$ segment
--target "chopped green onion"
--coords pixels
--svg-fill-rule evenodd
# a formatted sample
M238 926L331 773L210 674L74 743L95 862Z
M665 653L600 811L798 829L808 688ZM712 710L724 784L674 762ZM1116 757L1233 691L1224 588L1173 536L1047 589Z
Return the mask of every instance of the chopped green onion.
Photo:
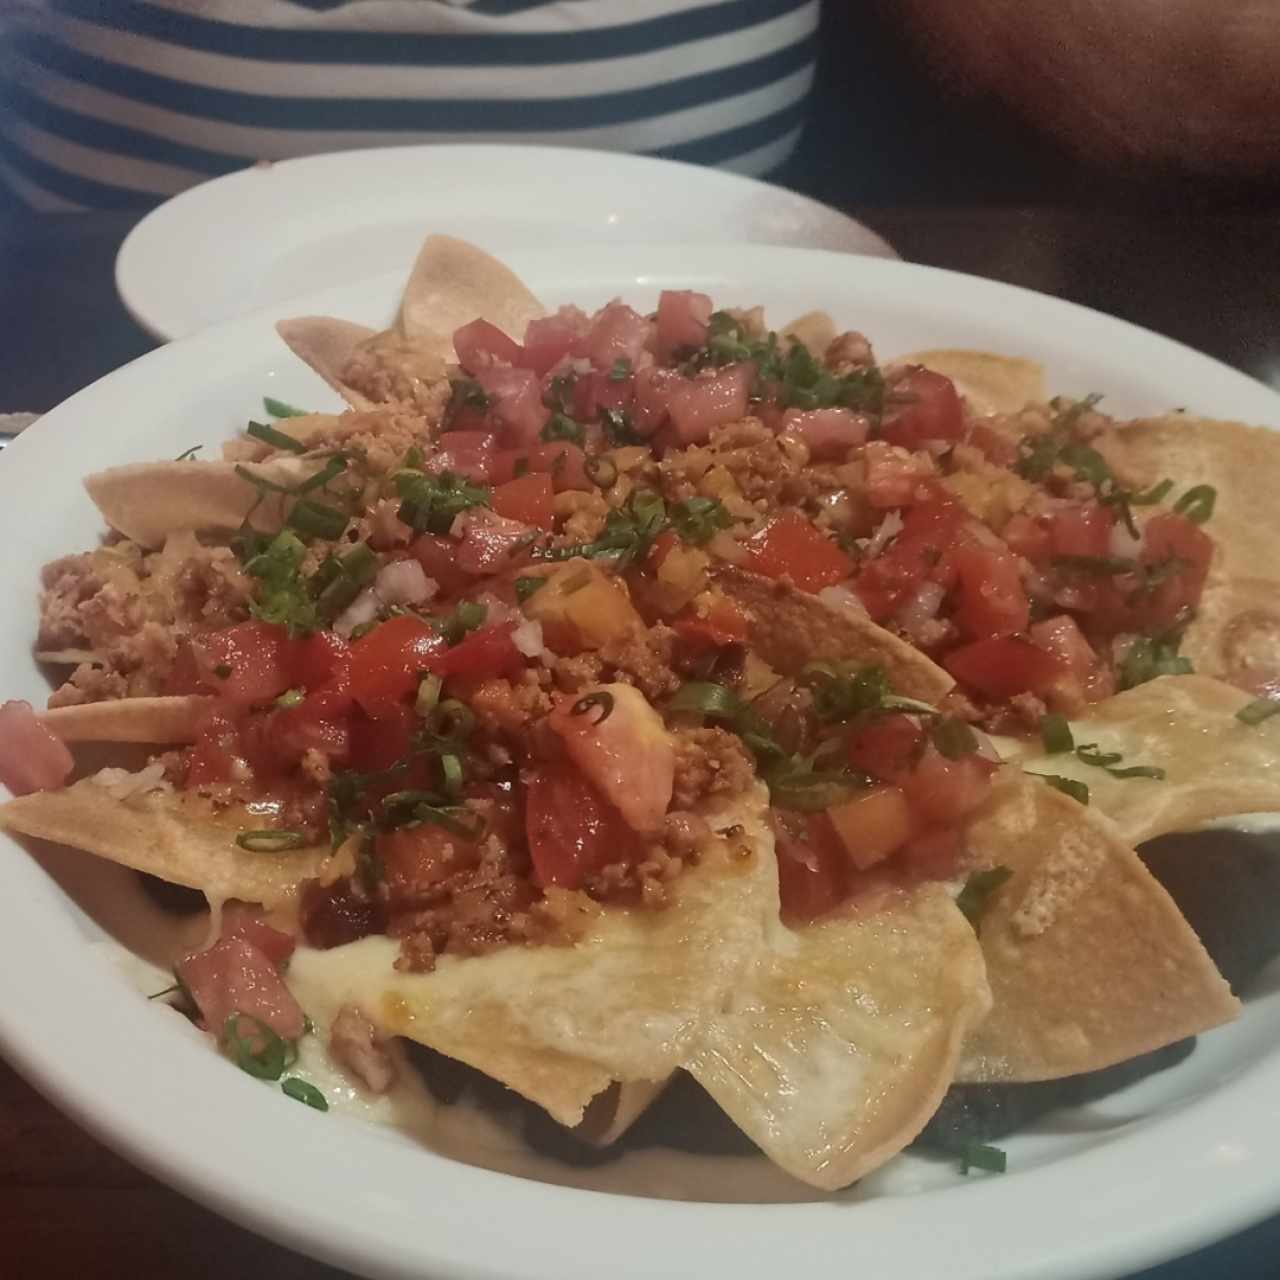
M547 578L539 576L516 577L514 584L516 596L519 603L523 603L539 590L547 584Z
M699 546L705 544L719 531L729 527L732 523L732 518L726 508L718 500L704 497L696 497L680 501L670 508L670 520L673 527L682 540Z
M1139 765L1118 768L1112 767L1107 768L1106 772L1111 776L1118 779L1140 778L1155 780L1164 780L1167 772L1159 766Z
M422 717L428 716L438 704L443 681L439 675L429 674L421 678L415 702L415 713Z
M544 442L567 441L582 447L585 440L585 428L563 412L553 412L547 423L542 429L541 438Z
M335 508L307 499L300 499L294 506L288 518L289 526L305 535L334 540L340 537L345 530L349 519L347 514Z
M443 753L440 758L445 791L451 798L455 799L460 795L463 781L463 770L460 757L454 753Z
M1183 516L1197 524L1202 524L1208 521L1213 515L1217 495L1215 487L1205 484L1195 486L1182 495L1173 506L1174 512Z
M307 416L310 411L296 407L270 396L263 396L263 405L266 412L273 417L280 418Z
M1013 874L1010 868L1002 865L992 868L973 872L967 878L964 885L956 899L956 904L974 928L978 933L981 917L987 908L991 897Z
M1032 776L1041 778L1049 785L1067 795L1084 806L1089 804L1089 789L1087 785L1074 779L1058 775L1037 773L1029 770Z
M1040 721L1040 730L1042 741L1046 754L1061 754L1074 750L1074 741L1071 729L1066 716L1055 712L1046 714Z
M606 690L598 690L580 697L573 705L570 714L577 716L589 716L594 709L599 708L599 713L590 723L598 725L604 722L612 713L615 703L614 695Z
M974 1141L965 1144L962 1150L960 1172L967 1176L972 1168L994 1173L1005 1173L1007 1168L1007 1153L998 1147Z
M467 633L483 625L488 613L487 605L472 601L462 601L457 605L452 613L445 618L435 620L434 625L450 646L459 643Z
M307 847L308 837L301 831L282 829L264 829L238 833L235 841L238 846L248 851L270 853L288 851Z
M1166 478L1147 490L1127 495L1127 500L1130 505L1154 505L1162 502L1173 489L1174 483L1172 479Z
M1124 758L1120 752L1102 752L1098 748L1096 743L1082 744L1076 748L1076 754L1082 763L1094 767L1108 769L1113 765L1117 764Z
M326 1099L322 1092L312 1084L297 1077L289 1077L282 1082L282 1092L289 1097L322 1112L328 1111L329 1107Z
M237 1012L231 1014L224 1024L220 1038L220 1046L244 1072L259 1079L278 1080L288 1066L289 1052L287 1043L270 1027L254 1016Z
M426 731L438 741L454 743L465 742L471 735L475 726L475 715L467 705L455 699L446 699L438 704L427 717Z
M407 469L394 472L393 479L401 501L397 517L417 532L448 533L456 517L464 511L476 506L489 506L490 489L472 484L464 477L447 470L436 474Z
M1250 726L1255 726L1259 724L1280 712L1280 699L1264 698L1254 700L1236 712L1236 718L1241 722Z
M971 726L962 720L951 718L940 718L933 724L930 735L934 745L943 756L949 759L957 759L976 753L979 745L977 737Z
M732 719L744 709L745 705L733 691L722 685L711 682L691 682L683 685L667 703L667 710L674 712L689 712L721 718Z
M632 374L632 363L627 357L619 357L612 366L608 376L609 380L613 382L623 382Z
M266 424L250 421L246 428L246 434L274 448L294 453L303 453L307 451L307 446L293 437Z
M295 487L293 492L300 496L318 489L323 489L334 479L346 470L348 463L346 456L342 454L335 454L330 458L323 468L318 471Z
M198 444L188 448L178 455L175 461L183 461L191 459L194 455L202 449L204 445Z
M1163 637L1139 637L1131 644L1120 663L1119 682L1121 690L1127 690L1163 675L1190 674L1193 670L1192 661L1176 653L1182 637L1174 633Z
M303 688L292 688L279 695L276 700L276 706L287 709L297 707L304 701L305 695Z

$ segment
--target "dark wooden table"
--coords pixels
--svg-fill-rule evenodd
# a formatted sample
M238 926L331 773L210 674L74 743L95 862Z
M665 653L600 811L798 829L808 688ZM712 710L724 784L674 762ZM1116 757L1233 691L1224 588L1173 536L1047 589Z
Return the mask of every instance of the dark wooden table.
M1046 209L876 209L860 215L897 246L904 257L1024 285L1108 311L1196 346L1280 388L1280 217L1251 215L1174 217L1093 214ZM275 1280L335 1280L343 1273L300 1258L232 1226L140 1173L65 1119L0 1062L0 1276L17 1280L173 1278L271 1277ZM87 383L155 345L124 313L114 293L111 264L134 215L93 214L0 222L0 411L45 410ZM1279 1217L1201 1253L1144 1274L1143 1280L1194 1280L1219 1273L1237 1280L1269 1280L1280 1272Z

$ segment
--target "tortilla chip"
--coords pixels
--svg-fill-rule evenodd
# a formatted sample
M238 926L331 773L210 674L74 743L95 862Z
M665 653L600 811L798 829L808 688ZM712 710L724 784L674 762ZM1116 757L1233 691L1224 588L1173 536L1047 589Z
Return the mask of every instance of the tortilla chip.
M62 844L206 893L212 902L232 898L269 905L289 899L301 881L315 877L329 853L328 845L278 853L251 852L235 844L236 826L204 815L160 784L158 779L108 769L61 790L31 793L0 805L0 829Z
M365 1011L389 1034L404 1035L499 1080L569 1127L579 1123L590 1100L614 1083L662 1081L689 1056L707 1018L717 1012L763 945L767 922L778 917L777 871L765 818L766 793L758 784L749 795L708 818L715 830L743 829L672 883L673 903L660 911L605 909L586 919L583 936L571 946L512 946L478 957L443 956L430 974L399 973L393 967L398 945L389 938L371 938L307 958L308 970Z
M441 337L448 340L449 358L453 359L452 336L457 329L481 317L521 342L528 322L545 314L543 307L509 268L474 245L443 235L431 235L424 242L404 290L397 325L406 339Z
M1096 744L1100 751L1121 754L1118 767L1149 765L1165 770L1165 779L1117 778L1068 754L1045 756L1026 748L1021 760L1029 770L1075 778L1089 786L1091 807L1111 818L1125 840L1134 845L1165 833L1190 830L1214 819L1245 813L1280 810L1280 716L1250 727L1237 719L1235 714L1252 699L1230 685L1200 675L1160 677L1091 707L1087 715L1071 724L1076 745Z
M1044 1080L1102 1069L1234 1019L1241 1007L1169 896L1109 821L1042 782L1010 768L997 775L992 794L966 830L966 847L979 866L1009 868L1014 875L991 896L980 922L980 940L993 1000L992 1012L967 1041L957 1079L963 1082Z
M1184 487L1208 483L1218 493L1213 515L1205 528L1218 546L1197 614L1185 635L1181 651L1191 659L1198 673L1219 678L1257 693L1280 692L1280 561L1277 557L1274 536L1276 494L1280 491L1280 434L1270 429L1176 415L1121 424L1095 442L1117 474L1132 488L1149 487L1167 476L1180 478Z
M991 1007L981 952L972 930L943 887L929 884L877 910L821 921L794 933L778 926L771 951L735 989L730 1010L711 1022L689 1070L731 1118L776 1163L797 1178L827 1191L844 1187L903 1149L927 1123L951 1082L964 1038Z
M197 695L128 698L60 707L39 713L40 721L66 743L93 742L156 744L181 744L194 742L209 706L215 701L212 697Z
M715 584L750 615L749 646L769 665L784 675L795 675L807 662L847 660L882 667L896 693L930 702L938 702L954 685L954 679L916 648L870 620L868 616L851 605L829 604L819 597L732 566L720 565L713 572Z
M1044 401L1047 395L1042 365L1035 361L970 350L930 350L911 353L894 360L893 365L920 364L951 379L976 416L1016 412L1030 403Z
M584 1118L574 1129L575 1137L594 1146L603 1148L618 1140L668 1087L672 1077L659 1081L640 1081L615 1084L594 1098L584 1114Z
M837 336L836 326L829 314L823 311L810 311L798 317L781 331L781 338L797 341L807 348L814 356L821 358Z
M232 462L173 461L122 465L87 476L84 486L109 526L145 548L158 548L174 531L236 531L247 519L258 532L277 532L282 526L292 500L286 495L270 493L260 503L258 490L238 473ZM251 472L279 485L293 486L321 469L324 460L301 457L279 457L267 461L240 464Z
M358 349L365 343L377 336L377 330L336 318L313 316L287 319L277 322L275 330L288 347L313 370L354 409L369 409L374 404L367 396L343 382L341 376Z

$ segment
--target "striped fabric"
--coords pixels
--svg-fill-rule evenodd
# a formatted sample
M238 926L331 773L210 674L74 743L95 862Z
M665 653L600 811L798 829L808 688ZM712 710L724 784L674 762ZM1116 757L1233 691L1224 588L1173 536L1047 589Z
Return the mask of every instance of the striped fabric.
M255 162L363 146L450 141L513 141L626 150L763 174L781 164L797 140L813 75L819 0L0 0L0 176L30 204L45 209L144 207L194 184Z

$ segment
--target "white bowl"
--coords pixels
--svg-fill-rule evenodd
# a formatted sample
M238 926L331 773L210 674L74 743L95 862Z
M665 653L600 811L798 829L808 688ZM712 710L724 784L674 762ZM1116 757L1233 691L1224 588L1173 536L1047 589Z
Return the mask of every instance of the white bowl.
M945 1274L951 1280L1072 1280L1123 1273L1224 1236L1280 1206L1280 983L1263 980L1239 1023L1206 1036L1186 1063L1081 1111L1051 1117L1008 1141L1009 1174L962 1180L950 1164L906 1155L850 1191L829 1198L800 1190L803 1203L740 1204L684 1203L549 1185L448 1161L407 1137L295 1105L237 1071L164 1011L141 1000L103 955L102 930L19 845L0 839L0 1043L17 1067L69 1114L153 1173L232 1218L302 1251L371 1276L583 1280L734 1275L739 1280L773 1280L801 1264L809 1280L836 1280L867 1271L884 1280ZM511 253L510 263L546 301L594 305L618 293L645 307L662 287L698 287L725 304L764 302L776 324L815 306L870 335L884 357L919 347L972 346L1044 360L1053 389L1068 394L1105 391L1105 405L1121 415L1173 407L1249 421L1280 422L1280 395L1204 356L1112 318L1008 286L899 262L766 247L575 245L566 249ZM92 545L100 522L79 486L80 475L108 464L173 456L196 442L214 448L257 410L263 392L319 409L333 397L274 337L275 309L159 349L67 400L0 455L0 588L11 605L0 618L0 660L7 696L41 698L45 688L31 656L38 568L48 558ZM398 275L307 298L287 309L382 324L393 314ZM737 1165L699 1172L712 1200L723 1195ZM67 853L54 869L89 865Z

